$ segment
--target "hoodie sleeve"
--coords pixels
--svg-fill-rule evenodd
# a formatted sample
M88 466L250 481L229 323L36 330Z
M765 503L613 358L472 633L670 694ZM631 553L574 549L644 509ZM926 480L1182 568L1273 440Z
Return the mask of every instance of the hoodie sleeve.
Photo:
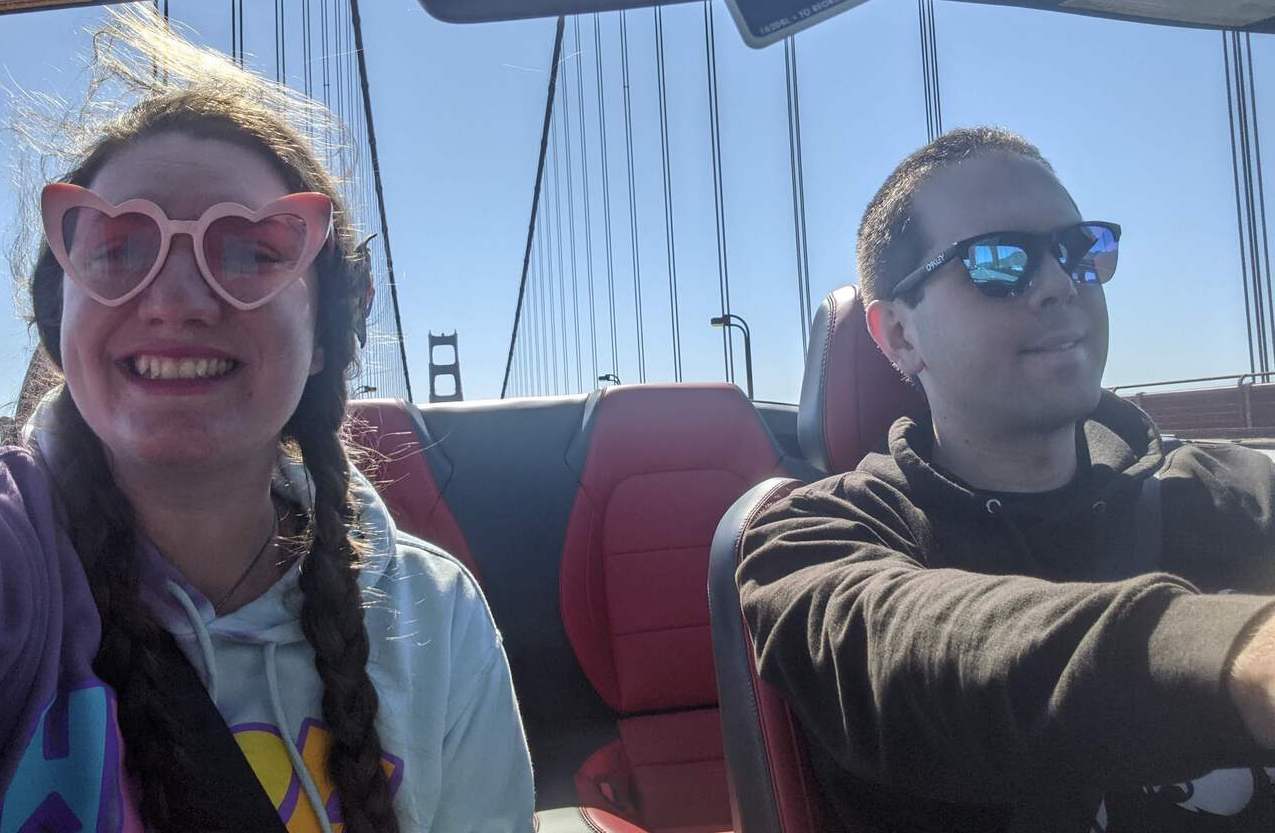
M839 765L860 777L939 800L966 803L1012 803L1048 784L1095 783L1108 787L1170 782L1209 769L1239 765L1263 756L1246 734L1225 690L1224 669L1240 633L1272 604L1269 598L1243 595L1203 596L1189 583L1164 573L1110 583L1068 583L923 567L921 540L928 533L924 518L898 491L865 473L856 472L795 492L758 518L745 538L745 555L738 572L742 606L755 638L761 675L783 691L809 733Z
M470 579L464 582L463 596L457 600L457 618L454 633L454 656L472 658L475 673L454 681L448 709L443 748L441 796L432 829L470 833L529 833L533 828L534 797L531 765L507 659L497 629L479 592Z

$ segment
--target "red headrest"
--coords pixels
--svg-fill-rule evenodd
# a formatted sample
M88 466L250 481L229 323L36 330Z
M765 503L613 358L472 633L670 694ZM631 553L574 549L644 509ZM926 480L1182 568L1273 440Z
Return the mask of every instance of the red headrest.
M623 713L716 704L706 588L709 547L719 518L750 486L775 473L781 460L769 433L754 407L735 386L722 384L619 385L591 398L580 436L568 452L568 462L579 470L580 486L567 528L560 578L560 602L565 628L585 673L606 702Z
M863 304L857 287L848 284L827 295L814 318L801 393L798 417L798 437L803 454L810 463L831 474L853 470L865 454L883 443L891 425L899 416L923 413L926 407L922 392L908 383L879 350L868 331Z

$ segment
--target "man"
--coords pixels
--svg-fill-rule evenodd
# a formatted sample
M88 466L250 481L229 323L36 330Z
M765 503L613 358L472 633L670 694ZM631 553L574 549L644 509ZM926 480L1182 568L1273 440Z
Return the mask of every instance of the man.
M780 687L803 723L825 795L844 821L903 831L1144 831L1275 829L1275 788L1263 766L1275 760L1275 470L1266 456L1237 446L1187 444L1168 453L1146 414L1099 388L1109 341L1103 283L1114 274L1120 229L1115 224L1087 222L1036 147L1007 131L980 128L949 132L900 163L868 206L859 230L858 257L869 330L886 357L925 390L930 418L895 422L886 454L870 454L854 471L798 490L757 519L747 535L738 581L764 677Z

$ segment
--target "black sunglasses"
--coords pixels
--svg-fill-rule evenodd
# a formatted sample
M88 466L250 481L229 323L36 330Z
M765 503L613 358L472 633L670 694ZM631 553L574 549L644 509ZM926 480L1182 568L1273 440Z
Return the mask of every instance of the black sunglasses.
M1107 222L1083 222L1046 233L1004 231L981 234L957 242L902 279L891 291L890 299L897 298L915 289L937 270L953 259L960 258L972 284L986 295L1001 298L1017 295L1027 290L1046 253L1055 258L1063 270L1078 284L1094 285L1109 282L1116 269L1121 226Z

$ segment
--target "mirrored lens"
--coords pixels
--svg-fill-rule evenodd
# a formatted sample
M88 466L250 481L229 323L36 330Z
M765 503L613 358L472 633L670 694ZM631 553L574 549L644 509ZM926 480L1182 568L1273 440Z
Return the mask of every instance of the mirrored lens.
M130 212L113 218L91 207L76 207L67 211L62 218L63 239L67 249L73 278L101 297L110 300L121 298L139 285L155 264L161 243L160 229L148 215Z
M206 263L218 283L234 298L245 303L251 303L267 296L282 284L296 275L306 239L306 222L296 215L280 214L255 222L239 217L224 217L212 223L205 232L203 246Z
M1020 245L997 240L975 241L969 247L964 262L970 278L977 287L990 294L1007 294L1019 285L1028 270L1029 260L1028 252Z
M1076 282L1091 284L1106 283L1113 276L1118 260L1118 240L1108 227L1096 225L1082 225L1074 228L1059 241L1064 268Z

